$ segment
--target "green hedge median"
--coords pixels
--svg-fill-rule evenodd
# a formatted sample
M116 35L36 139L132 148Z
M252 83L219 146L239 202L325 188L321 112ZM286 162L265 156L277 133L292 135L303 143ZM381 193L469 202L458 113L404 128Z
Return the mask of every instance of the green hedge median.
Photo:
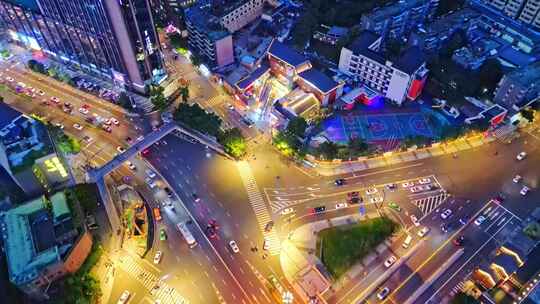
M387 217L381 217L360 222L360 223L343 227L334 227L323 230L319 233L320 241L318 245L321 246L319 251L321 260L331 274L337 279L342 275L353 265L371 252L382 242L396 231L398 225Z

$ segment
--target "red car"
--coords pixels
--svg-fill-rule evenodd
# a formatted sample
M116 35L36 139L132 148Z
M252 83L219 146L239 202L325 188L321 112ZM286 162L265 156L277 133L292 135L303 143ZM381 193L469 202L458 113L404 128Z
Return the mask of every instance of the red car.
M89 109L91 107L87 104L82 104L82 106L81 107L85 109Z

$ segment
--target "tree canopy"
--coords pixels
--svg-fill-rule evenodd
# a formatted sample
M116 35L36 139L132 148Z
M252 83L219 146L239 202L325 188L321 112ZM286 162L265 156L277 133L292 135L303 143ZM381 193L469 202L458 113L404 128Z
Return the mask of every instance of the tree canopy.
M175 111L173 115L175 121L182 123L196 130L210 135L216 137L219 135L221 123L221 119L216 115L212 113L208 113L197 104L190 105L186 103L180 103L178 107Z
M223 145L225 152L236 158L240 158L246 154L246 150L247 146L245 139L242 135L240 130L237 128L232 128L222 132L218 135L218 139L219 143Z
M163 111L167 109L167 108L171 103L171 101L166 98L165 97L163 93L164 92L164 88L160 86L151 86L150 89L150 100L154 106L154 110L161 111Z

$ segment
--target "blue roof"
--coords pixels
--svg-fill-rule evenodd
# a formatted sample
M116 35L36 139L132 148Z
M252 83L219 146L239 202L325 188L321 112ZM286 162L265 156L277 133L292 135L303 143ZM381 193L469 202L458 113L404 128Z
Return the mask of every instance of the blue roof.
M274 39L269 48L268 53L293 66L296 67L304 63L310 61L302 55L292 48L280 42L276 39Z
M247 88L254 82L267 72L270 68L268 64L262 64L260 67L255 70L250 74L238 82L237 82L236 86L240 89L243 90Z
M532 63L540 58L536 56L524 53L514 49L511 45L508 45L499 50L499 56L502 60L506 61L515 66L519 67L523 67L527 65Z
M415 72L421 65L425 63L425 57L421 49L417 46L412 46L406 50L401 56L397 63L397 68L406 73L411 74Z
M299 74L299 76L314 86L318 89L323 92L328 92L338 86L338 83L336 82L325 74L315 69L309 69Z
M1 129L13 122L16 119L21 116L22 116L22 113L14 109L8 105L4 103L0 103L0 129Z

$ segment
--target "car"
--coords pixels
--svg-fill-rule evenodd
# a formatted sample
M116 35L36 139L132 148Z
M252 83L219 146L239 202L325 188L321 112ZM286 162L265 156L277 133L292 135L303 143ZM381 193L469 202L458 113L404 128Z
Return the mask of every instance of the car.
M109 120L111 119L105 119L103 122L103 124L107 125L111 125L113 123Z
M74 126L73 127L77 130L79 130L79 131L83 129L83 126L79 125L81 124L76 123L72 125Z
M377 196L375 197L370 198L370 202L373 203L379 203L383 202L383 197Z
M443 211L440 216L441 216L442 219L446 219L450 217L452 213L452 210L451 209L447 209Z
M173 194L172 190L168 187L164 187L164 190L169 198L170 198L174 195Z
M423 178L418 181L420 185L421 183L422 185L431 183L431 179L427 178Z
M133 143L133 139L132 138L128 136L129 137L125 137L127 138L125 139L128 144L132 144Z
M414 186L414 182L404 182L403 184L402 182L402 187L405 188L409 188Z
M157 185L155 181L151 178L150 177L146 177L145 180L146 184L152 189L154 189Z
M157 251L155 255L153 260L154 264L159 264L161 260L162 256L162 252L161 251Z
M192 196L195 202L198 202L196 203L200 202L201 199L200 198L196 193L193 193Z
M377 188L370 188L366 190L366 194L369 195L370 195L374 194L378 192Z
M85 109L90 109L90 105L86 104L82 104L82 106L81 107Z
M464 241L465 239L463 235L460 235L453 239L453 243L454 245L459 247L463 246Z
M464 225L469 221L469 217L467 216L465 216L459 219L459 223L462 225Z
M136 166L130 161L126 161L125 163L128 168L134 171L136 170Z
M386 189L388 189L390 191L394 191L397 187L398 186L394 183L390 183L392 184L387 184L385 185Z
M417 234L419 237L423 237L429 233L430 229L427 227L425 226L421 228L417 233Z
M312 209L312 213L316 214L317 213L321 213L325 211L326 209L326 207L324 206L317 206L319 207L315 207Z
M232 240L229 242L229 246L233 252L234 253L238 253L240 251L238 246L234 240Z
M17 85L18 86L22 88L25 88L26 86L26 84L22 82L18 82Z
M479 215L481 216L478 216L474 222L476 226L480 226L486 219L487 218L483 215Z
M70 108L73 108L73 105L72 104L68 102L64 102L64 107L72 109Z
M520 192L521 195L524 196L528 193L530 189L528 188L530 187L524 186L523 186Z
M165 240L167 239L167 235L165 230L166 229L162 228L160 230L160 240L164 241Z
M514 183L518 183L522 180L522 176L518 175L515 175L514 179L513 177L513 181Z
M227 106L228 110L233 111L235 110L234 106L232 104L228 103L227 102Z
M61 129L62 131L64 129L64 125L60 123L55 123L54 126Z
M359 194L359 192L355 191L347 193L348 202L352 204L355 204L362 200Z
M150 169L147 169L145 172L148 177L150 178L154 178L156 177L156 173Z
M273 221L269 221L265 226L265 232L269 232L273 229L274 225L274 222Z
M526 152L520 152L516 157L516 159L520 161L526 158L527 154Z
M38 95L43 96L45 95L45 92L41 90L38 90L37 93Z
M384 288L380 290L377 294L377 298L380 300L384 300L389 294L390 293L390 289L388 287L384 287Z
M124 153L126 150L124 147L118 146L117 145L116 150L120 153Z
M8 76L9 77L4 78L9 82L13 82L15 80L13 78Z
M392 255L386 259L384 263L384 265L387 269L388 268L394 264L397 260L397 258L393 255Z
M79 112L84 115L87 115L89 112L89 110L83 108L79 108Z
M87 143L91 143L93 140L92 138L88 136L84 136L83 139L83 141Z
M414 186L409 188L412 193L417 193L422 191L422 187L418 186Z
M106 125L102 125L102 129L107 132L110 133L112 132L112 128L111 127Z
M420 226L420 224L417 218L413 213L412 215L411 213L410 218L412 222L415 226Z
M281 215L286 215L290 214L294 212L294 209L292 208L286 208L281 211Z
M206 231L209 237L213 239L217 237L216 229L210 225L209 224L206 228Z
M117 303L118 304L123 304L127 303L127 302L131 295L129 291L128 290L124 290L126 291L123 291Z
M452 230L454 228L454 224L452 223L442 223L440 227L442 232L447 233L447 232Z
M348 207L348 204L346 203L339 203L335 205L336 210L337 209L340 209Z
M335 185L337 186L341 186L345 185L345 179L341 178L340 179L336 179L334 182Z
M70 108L65 107L62 109L64 113L71 115L73 112L74 111Z
M387 205L391 208L399 212L401 212L401 210L402 210L400 206L394 202L391 202Z
M59 104L60 102L59 98L53 96L53 97L50 98L50 101L56 104Z
M263 245L263 250L266 251L269 249L269 242L265 239L264 238Z

